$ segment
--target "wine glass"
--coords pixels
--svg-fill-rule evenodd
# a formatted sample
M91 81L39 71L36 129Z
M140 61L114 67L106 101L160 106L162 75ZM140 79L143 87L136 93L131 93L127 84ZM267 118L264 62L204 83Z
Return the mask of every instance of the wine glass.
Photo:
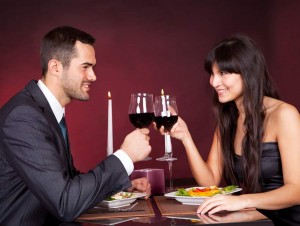
M164 136L165 140L165 152L164 156L156 159L156 160L161 161L167 161L168 163L169 174L170 180L170 186L168 190L168 192L174 191L173 190L172 161L177 160L177 159L172 156L173 154L171 140L169 133L175 123L177 122L178 118L178 111L176 101L176 97L174 96L168 95L164 95L162 89L162 94L161 96L157 96L155 97L154 108L154 113L156 125L157 129L160 129L162 125L163 127L164 125L164 132L165 132Z
M176 160L176 158L172 158L172 153L173 155L171 141L169 133L175 123L177 122L178 118L178 111L176 102L176 98L175 96L167 95L162 95L160 96L156 96L155 98L154 107L154 111L155 121L157 129L160 129L162 125L163 127L164 125L165 139L165 154L162 158L157 158L158 161L171 161Z
M129 118L134 127L141 129L142 128L148 128L150 125L154 120L154 111L153 98L153 94L147 93L133 93L132 95L131 93L131 98L128 112L129 114ZM153 159L150 157L147 157L144 159L145 161Z

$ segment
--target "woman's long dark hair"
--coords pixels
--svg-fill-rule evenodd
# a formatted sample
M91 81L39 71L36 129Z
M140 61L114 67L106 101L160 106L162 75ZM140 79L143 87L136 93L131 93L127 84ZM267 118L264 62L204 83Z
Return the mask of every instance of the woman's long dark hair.
M225 71L231 73L236 73L241 75L243 82L243 102L245 113L245 119L244 123L245 131L245 135L242 142L242 159L244 172L244 180L240 184L246 193L254 193L260 191L260 170L261 144L264 132L263 129L263 124L265 117L265 111L263 103L263 97L268 96L278 99L279 97L268 71L264 57L262 53L253 40L246 36L239 35L224 40L213 48L208 54L205 60L205 70L211 75L213 64L217 65L220 71ZM238 110L234 101L223 103L219 102L217 93L214 90L213 101L213 106L217 121L223 156L223 175L226 182L230 184L238 184L234 171L234 143L236 131L237 121L239 114Z

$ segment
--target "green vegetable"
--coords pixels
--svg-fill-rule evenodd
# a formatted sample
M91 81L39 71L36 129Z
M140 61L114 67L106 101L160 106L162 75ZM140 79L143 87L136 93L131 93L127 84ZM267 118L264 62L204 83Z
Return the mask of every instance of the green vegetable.
M178 189L177 193L176 191L176 196L190 196L187 191L183 188L179 189Z
M230 185L230 186L225 187L221 189L222 191L228 193L226 192L231 192L237 188L239 186L234 185Z

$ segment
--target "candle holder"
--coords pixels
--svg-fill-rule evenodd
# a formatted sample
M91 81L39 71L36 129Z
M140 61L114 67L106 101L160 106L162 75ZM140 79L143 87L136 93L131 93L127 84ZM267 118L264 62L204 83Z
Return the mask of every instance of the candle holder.
M131 175L131 180L143 177L146 177L151 185L151 195L158 195L165 194L165 181L164 170L162 169L154 169L150 168L146 169L134 170Z

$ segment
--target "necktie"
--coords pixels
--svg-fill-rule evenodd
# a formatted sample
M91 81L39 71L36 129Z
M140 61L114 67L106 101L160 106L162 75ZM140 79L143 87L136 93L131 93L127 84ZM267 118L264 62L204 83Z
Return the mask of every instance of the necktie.
M65 117L63 116L59 124L60 127L63 135L64 137L64 139L66 143L67 147L68 147L68 137L66 125Z
M68 164L71 174L73 175L76 173L74 173L75 171L74 170L72 157L69 149L68 136L67 128L66 123L65 117L63 116L59 124L60 127L66 144L67 150L66 149L66 154L68 162Z

